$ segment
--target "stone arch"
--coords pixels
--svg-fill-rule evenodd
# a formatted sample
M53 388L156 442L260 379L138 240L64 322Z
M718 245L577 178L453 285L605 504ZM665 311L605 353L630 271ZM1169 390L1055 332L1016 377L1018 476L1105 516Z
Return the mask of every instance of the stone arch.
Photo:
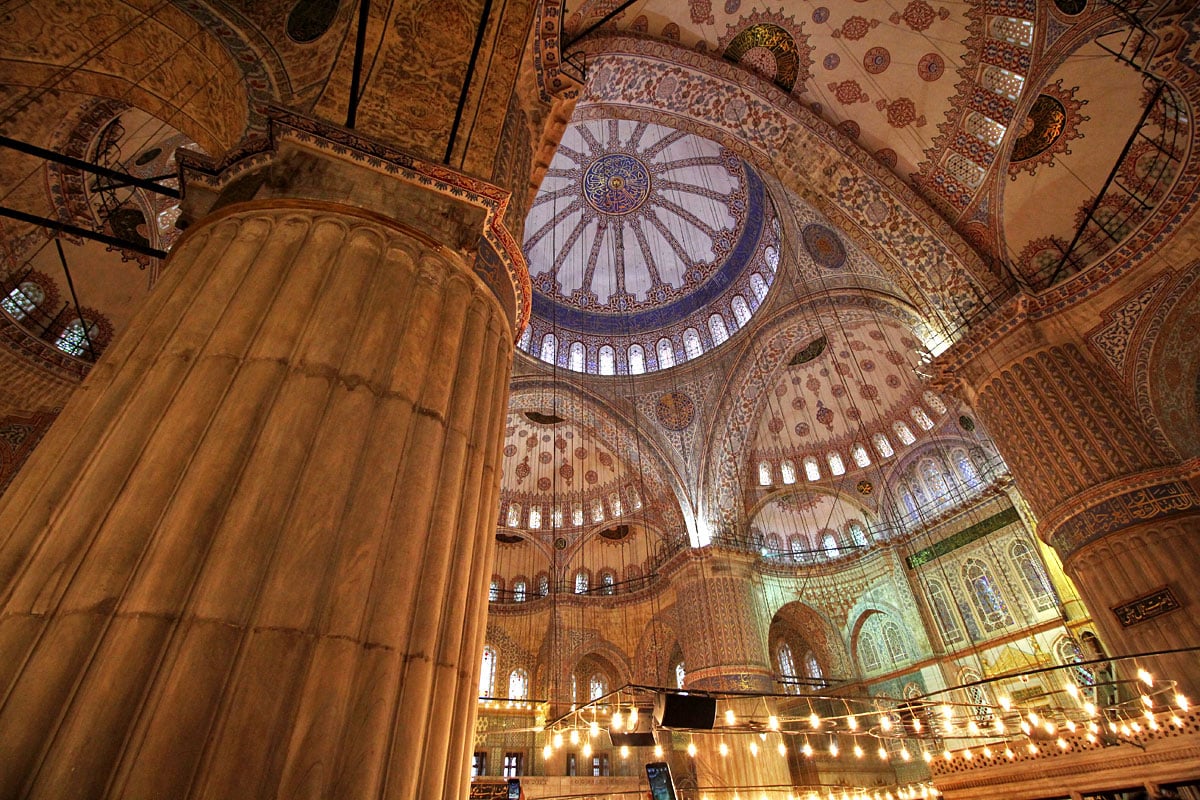
M940 328L950 333L965 323L974 307L1000 290L1000 281L965 240L929 205L861 147L770 82L728 62L669 43L617 35L595 35L579 44L589 55L589 82L576 109L577 116L602 106L598 113L635 119L670 116L673 125L723 143L808 200L887 269L895 280ZM895 218L874 221L864 210L875 200L890 204ZM677 108L681 97L687 99L689 107Z
M218 37L208 26L218 27L216 17L202 21L183 13L149 15L130 2L117 2L100 9L86 4L49 6L29 3L16 8L5 29L20 34L19 38L0 37L0 68L7 84L25 90L25 102L42 98L51 86L58 92L120 99L174 125L211 153L223 153L239 142L256 121L266 122L261 107L252 104L243 66L229 46L240 42L248 52L250 48L226 26L228 37ZM20 105L8 111L19 112Z
M833 623L825 616L812 607L799 601L793 601L774 610L768 633L768 650L770 657L774 659L775 646L780 639L785 640L794 645L795 641L802 641L816 656L827 677L845 679L855 674L844 640ZM796 659L803 657L803 652L794 652Z

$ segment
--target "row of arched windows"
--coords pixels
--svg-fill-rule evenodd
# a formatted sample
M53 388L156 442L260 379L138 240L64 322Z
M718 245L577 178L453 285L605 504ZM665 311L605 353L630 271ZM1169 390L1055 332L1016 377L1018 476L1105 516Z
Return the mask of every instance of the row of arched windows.
M496 697L497 654L494 648L490 646L485 646L482 657L479 690L479 697ZM528 671L522 668L515 668L508 675L507 698L514 700L529 700L530 678Z
M830 528L822 529L818 534L815 544L799 533L794 533L787 537L786 544L780 535L773 533L767 535L763 543L765 555L771 558L799 563L809 563L836 558L869 546L867 526L861 520L851 519L845 523L841 531Z
M100 325L96 320L86 316L77 317L71 319L60 327L53 343L56 348L72 357L97 356L103 344L100 340ZM15 321L23 321L33 316L46 300L46 292L40 284L32 281L23 281L0 300L0 307Z
M807 650L801 660L803 671L797 670L797 663L790 645L785 641L780 641L776 646L774 654L775 658L776 673L783 684L785 692L791 694L800 694L805 686L824 679L824 673L813 651Z
M545 528L560 529L566 527L578 527L620 517L626 513L639 511L642 507L642 499L636 486L630 484L621 491L614 490L602 496L598 495L586 500L548 506L533 503L527 508L517 501L510 501L505 508L500 523L511 528L527 528L533 530Z
M877 612L869 615L860 628L856 643L856 652L860 666L865 673L870 673L902 666L912 659L899 625L888 614Z
M805 480L814 482L821 479L823 464L833 478L841 476L847 472L847 463L840 452L832 449L821 458L811 455L803 457L800 462ZM895 455L895 448L885 432L877 432L869 438L876 457L883 460ZM851 461L858 469L872 465L872 454L863 442L855 442L848 448ZM891 431L902 446L912 445L917 439L907 420L895 420L891 426ZM778 473L781 484L788 485L797 483L799 475L795 461L786 457L778 463ZM923 431L931 430L935 424L927 411L919 404L914 404L910 409L909 415L916 426ZM762 486L774 485L775 481L776 467L770 460L761 460L758 465L758 483ZM939 415L947 413L946 405L932 392L926 391L923 396L925 403Z
M941 636L947 644L960 643L967 637L972 641L978 641L987 635L1002 630L1014 623L1009 604L1014 602L1021 608L1028 609L1027 618L1056 607L1057 600L1036 550L1029 542L1019 539L1009 545L1006 552L1009 567L1016 576L1019 588L1010 583L1002 588L988 559L978 556L964 559L956 571L927 572L925 583L931 609Z
M732 333L746 325L767 294L770 281L759 272L750 275L750 299L738 293L731 298L727 309L710 314L704 327L687 327L680 335L660 337L649 354L646 344L632 343L621 354L610 344L602 344L589 355L589 348L580 340L565 345L554 332L546 333L534 344L532 326L525 329L518 343L521 349L539 357L544 362L561 366L576 372L605 375L628 374L635 375L669 368L693 359L727 341ZM772 247L767 247L766 260L773 273L778 264L778 252Z
M596 585L593 586L591 573L586 569L581 568L573 574L570 586L570 592L580 595L594 593L604 596L611 596L616 593L618 581L616 571L609 569L600 570L596 577ZM494 575L489 586L489 602L513 602L520 603L531 599L531 588L526 578L521 575L512 581L511 590L506 592L504 578ZM546 597L550 590L549 577L547 573L539 573L532 589L537 597Z
M971 452L963 446L951 448L947 451L932 452L922 457L909 468L900 482L898 491L900 524L904 526L919 523L977 494L986 485L981 475L986 466L984 452L976 448Z

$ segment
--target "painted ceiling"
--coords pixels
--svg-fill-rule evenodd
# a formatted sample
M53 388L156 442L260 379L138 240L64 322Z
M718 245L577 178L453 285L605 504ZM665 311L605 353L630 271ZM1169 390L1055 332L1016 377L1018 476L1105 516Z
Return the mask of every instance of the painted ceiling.
M933 0L832 2L817 0L785 0L777 11L736 0L690 0L686 5L676 0L644 0L629 7L614 19L615 30L679 43L701 52L719 55L766 79L804 103L908 181L932 147L956 94L956 76L968 52L970 2ZM565 25L568 36L585 28L610 11L615 4L593 0L568 17Z
M778 262L778 223L762 182L752 168L726 148L702 137L661 125L614 119L576 120L566 130L526 221L525 250L534 287L533 306L534 324L521 344L528 353L577 371L616 374L660 370L697 356L696 349L685 343L683 333L691 326L700 352L714 348L747 323L770 287ZM597 348L606 345L616 349L615 360L607 370L599 364ZM670 361L660 358L658 344L665 337L673 341ZM640 345L643 355L640 365L630 365L630 345ZM721 314L723 334L716 332L708 317ZM543 348L547 332L557 339L557 350ZM579 358L572 360L571 347L578 341Z
M897 429L898 422L918 441L947 411L944 402L920 382L917 371L923 351L917 338L898 323L881 316L874 319L827 328L822 335L800 345L769 395L753 441L751 464L755 466L764 459L774 464L773 483L813 480L805 474L804 457L815 457L821 478L831 477L830 454L837 453L847 474L859 468L852 448L861 444L871 464L886 461L909 446ZM796 474L793 480L784 481L778 470L780 459L791 459ZM873 441L876 434L886 435L888 445Z

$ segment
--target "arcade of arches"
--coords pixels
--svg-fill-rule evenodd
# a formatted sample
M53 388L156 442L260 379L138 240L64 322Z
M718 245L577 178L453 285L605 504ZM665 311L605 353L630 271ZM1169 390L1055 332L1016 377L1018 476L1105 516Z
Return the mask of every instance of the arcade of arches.
M454 798L506 796L506 778L520 777L524 797L644 798L647 761L668 762L679 799L1200 797L1200 538L1200 132L1200 8L1185 0L800 0L352 2L348 0L110 0L88 3L13 1L0 14L0 798Z

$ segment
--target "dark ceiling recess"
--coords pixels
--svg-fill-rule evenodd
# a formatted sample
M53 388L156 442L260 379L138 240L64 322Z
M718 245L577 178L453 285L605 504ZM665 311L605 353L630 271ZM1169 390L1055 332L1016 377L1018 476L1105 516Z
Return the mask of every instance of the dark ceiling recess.
M808 362L820 356L824 351L827 345L826 337L823 336L814 340L796 353L789 363L789 366L797 366Z
M535 411L525 411L524 414L529 420L537 424L548 425L553 425L564 421L564 418L553 414L546 414Z
M629 525L623 524L600 531L600 536L613 541L619 541L628 537L631 533Z
M523 537L514 534L502 533L496 533L496 540L501 543L510 544L514 544L523 541Z

